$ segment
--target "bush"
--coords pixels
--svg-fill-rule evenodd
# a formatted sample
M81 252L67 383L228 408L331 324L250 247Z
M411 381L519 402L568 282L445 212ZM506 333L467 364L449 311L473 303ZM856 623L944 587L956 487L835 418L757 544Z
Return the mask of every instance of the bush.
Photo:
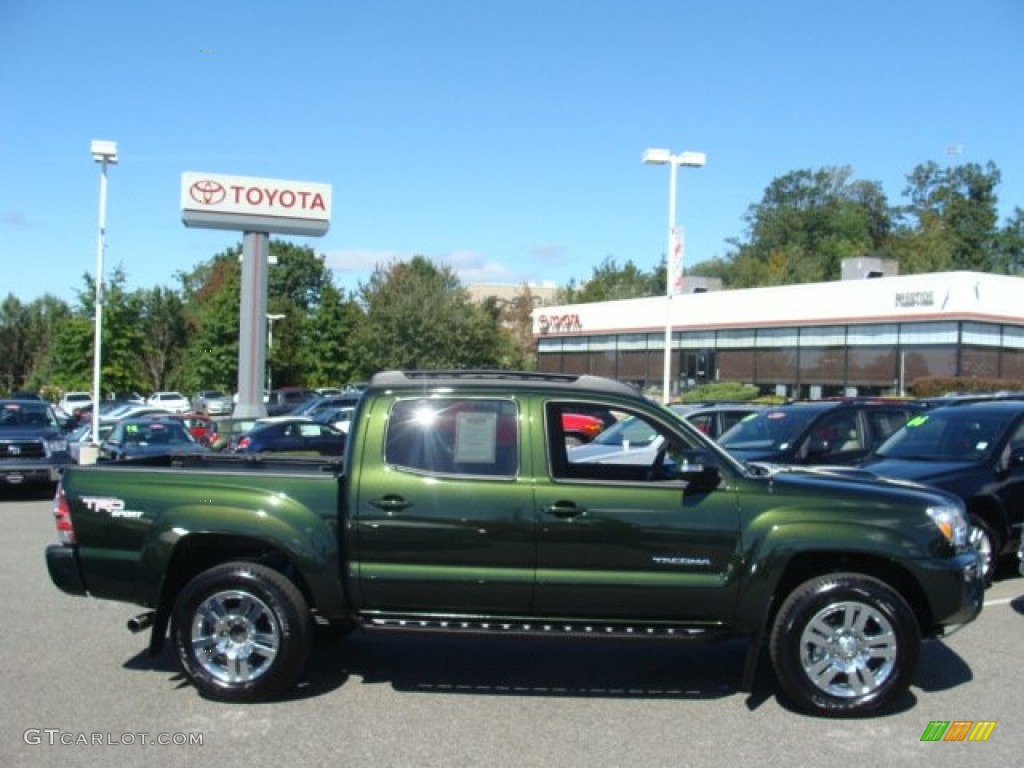
M909 391L916 397L934 397L957 393L1011 391L1024 391L1024 381L1013 379L981 378L976 377L923 377L912 381Z
M723 381L709 383L684 393L680 399L682 403L708 401L751 401L759 395L758 387L737 382Z

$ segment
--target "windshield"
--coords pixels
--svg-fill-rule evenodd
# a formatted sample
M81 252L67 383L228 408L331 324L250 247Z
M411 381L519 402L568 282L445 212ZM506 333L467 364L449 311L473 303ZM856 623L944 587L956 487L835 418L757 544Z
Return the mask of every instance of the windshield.
M22 401L0 401L0 428L49 427L58 428L59 424L48 405L42 402Z
M779 409L773 408L760 411L745 418L726 432L719 438L718 443L733 451L775 450L780 451L787 450L803 431L806 425L816 416L819 411L796 409Z
M963 462L981 460L991 451L1006 428L1009 420L996 414L986 414L948 407L914 417L880 446L875 455L879 457L895 459Z

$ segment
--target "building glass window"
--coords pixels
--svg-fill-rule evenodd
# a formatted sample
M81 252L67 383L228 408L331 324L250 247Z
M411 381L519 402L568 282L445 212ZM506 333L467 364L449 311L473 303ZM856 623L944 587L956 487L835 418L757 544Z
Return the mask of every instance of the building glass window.
M644 380L646 376L647 366L647 351L623 351L619 353L618 364L618 378L626 381L635 382Z
M845 349L841 347L831 348L801 348L799 356L800 380L801 384L839 385L846 383L846 360Z
M846 326L822 326L799 329L799 343L801 347L819 347L832 348L845 346L846 340Z
M759 329L756 334L755 346L762 348L775 348L779 347L788 348L794 348L798 345L799 331L795 328L774 328L770 329Z
M1001 377L1020 380L1024 381L1024 349L1005 349L1002 351L1001 364Z
M1003 326L1002 341L1001 343L1004 348L1011 349L1024 349L1024 327L1019 327Z
M852 325L848 327L845 343L849 346L896 346L899 339L898 326L894 324L880 324L878 325Z
M961 349L960 376L984 378L999 378L999 349L991 347L973 347L963 346Z
M848 353L848 383L854 386L862 387L893 387L898 377L898 356L896 351L890 347L881 347L875 348L864 346L849 348Z
M754 367L755 357L754 349L733 349L721 350L717 352L718 379L725 381L737 381L743 383L752 383L755 379L755 371Z
M755 330L745 329L743 330L725 330L717 332L717 349L725 349L750 348L755 347L756 334Z
M903 324L900 329L900 344L905 345L924 345L955 344L959 341L957 323L953 322L935 322L933 323L925 323Z
M970 345L996 347L1000 346L1002 342L1002 334L1000 326L988 324L966 322L962 324L961 339L962 344Z
M908 347L903 350L903 361L904 381L910 385L915 379L926 377L951 377L956 375L957 353L956 345L946 345L942 346L930 346Z
M777 384L794 383L797 379L796 355L794 351L787 349L759 349L756 353L756 371L758 384Z

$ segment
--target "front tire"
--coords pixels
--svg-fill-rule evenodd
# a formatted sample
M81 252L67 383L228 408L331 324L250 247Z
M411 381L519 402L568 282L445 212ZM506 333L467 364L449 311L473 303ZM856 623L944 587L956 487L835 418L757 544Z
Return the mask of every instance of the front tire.
M772 660L779 683L786 694L800 709L820 715L860 715L885 707L907 690L918 662L921 640L918 624L906 601L890 587L877 579L860 574L838 573L812 579L797 587L782 604L773 626L770 644Z
M257 564L237 562L214 567L196 576L180 593L173 609L171 634L177 662L181 670L202 694L214 699L239 702L260 700L280 695L292 685L306 663L312 642L312 624L306 600L295 585L277 571Z
M982 559L982 567L984 582L986 587L992 584L994 577L999 553L1002 547L1002 542L989 525L979 517L971 516L969 526L968 541L978 552Z

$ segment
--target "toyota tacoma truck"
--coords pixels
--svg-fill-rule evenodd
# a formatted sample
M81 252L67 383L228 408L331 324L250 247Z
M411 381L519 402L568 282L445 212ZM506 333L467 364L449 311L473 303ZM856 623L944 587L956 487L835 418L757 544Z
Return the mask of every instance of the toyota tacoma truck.
M741 687L749 692L762 648L769 654L783 695L808 712L831 715L863 714L888 706L911 685L923 638L939 636L974 619L981 611L983 584L962 501L939 490L822 469L778 470L739 462L682 420L618 382L592 376L484 371L389 372L375 375L356 409L344 457L334 460L205 456L67 469L54 499L58 540L45 554L51 580L64 592L136 604L146 609L128 623L133 630L150 629L149 651L157 654L168 637L180 670L205 697L240 702L279 696L293 685L304 668L317 623L375 631L640 638L684 641L739 636L750 637ZM575 462L565 439L565 415L596 409L647 422L661 447L641 463L624 443L620 461Z

